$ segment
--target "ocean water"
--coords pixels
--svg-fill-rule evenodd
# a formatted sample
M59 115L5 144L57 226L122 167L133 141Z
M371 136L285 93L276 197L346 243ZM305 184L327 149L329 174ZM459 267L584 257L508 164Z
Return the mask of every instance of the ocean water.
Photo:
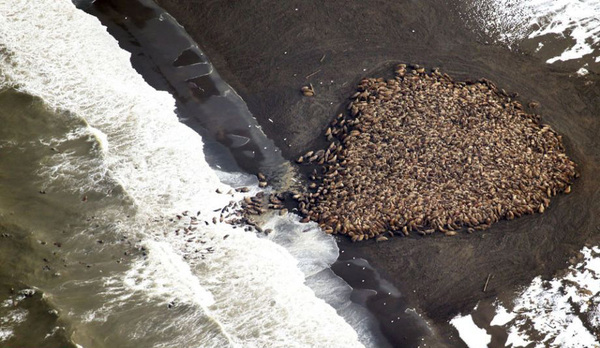
M0 1L0 142L0 213L5 253L0 280L6 292L1 299L0 344L11 346L75 346L91 347L256 346L290 347L299 346L352 347L370 343L369 332L358 332L306 284L338 290L337 307L350 307L348 286L327 270L339 255L336 242L313 225L300 225L296 216L271 217L274 233L267 238L212 221L229 202L242 199L231 187L250 186L250 194L258 192L256 178L240 173L227 173L212 169L204 158L202 137L178 121L172 96L152 88L130 67L130 54L122 50L97 19L77 9L70 1ZM345 318L362 314L346 309ZM38 328L35 335L23 335L33 327Z
M207 140L180 123L172 96L154 89L131 68L130 57L95 19L64 0L30 2L0 0L0 239L0 347L64 347L281 346L379 346L372 334L366 313L350 301L353 290L329 269L340 253L335 242L312 225L300 225L295 216L270 217L266 225L276 231L266 238L212 221L230 201L241 199L241 194L216 194L216 187L227 193L232 187L249 186L252 194L259 191L253 176L216 170L207 156ZM537 56L549 64L566 64L573 75L598 71L598 7L593 1L483 1L463 2L464 21L486 41ZM496 315L492 327L502 327L514 347L545 339L559 347L569 342L594 344L593 335L572 312L572 299L592 316L591 322L598 327L598 303L588 292L597 293L598 249L594 247L583 250L584 259L567 277L547 282L537 279L518 293L513 304L492 303ZM494 334L478 326L476 315L464 314L452 321L468 346L486 346ZM369 264L349 260L346 267L363 271ZM372 296L372 290L355 291L354 295Z

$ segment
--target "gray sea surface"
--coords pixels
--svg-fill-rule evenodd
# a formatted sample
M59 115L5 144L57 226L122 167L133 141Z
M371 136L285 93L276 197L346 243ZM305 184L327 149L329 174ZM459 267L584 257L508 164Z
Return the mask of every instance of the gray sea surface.
M134 219L140 207L115 176L105 173L103 167L106 144L102 134L84 131L90 124L68 111L49 107L45 101L14 85L0 89L0 347L142 347L178 345L187 347L194 338L207 337L215 344L221 339L230 344L220 325L209 316L199 315L194 304L179 302L177 296L148 297L141 291L130 290L151 286L131 271L148 262L147 232L127 227L141 225ZM565 38L547 36L516 39L510 43L521 42L521 50L533 55L540 54L544 59L559 56L558 47L567 46ZM583 59L557 63L571 75L597 72L597 42L593 42L593 53L588 53ZM190 336L189 327L178 324L202 321L201 329ZM155 216L162 221L155 226L172 223L170 216ZM465 6L464 14L472 18L479 12L467 12L474 7ZM211 148L214 154L224 150L215 142ZM132 283L127 287L118 284L125 278ZM465 21L476 30L478 21ZM535 51L543 38L545 49ZM236 155L222 154L229 161ZM158 247L151 252L160 253L162 249ZM248 332L248 338L259 334ZM557 49L550 53L548 47ZM105 96L97 95L99 101Z

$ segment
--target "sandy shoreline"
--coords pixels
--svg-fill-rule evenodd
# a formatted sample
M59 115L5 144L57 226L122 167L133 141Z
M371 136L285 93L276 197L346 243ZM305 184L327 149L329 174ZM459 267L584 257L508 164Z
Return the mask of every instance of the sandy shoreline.
M159 0L159 4L177 19L200 45L222 76L243 98L265 132L283 152L284 157L291 159L306 151L325 144L323 134L327 123L345 106L357 83L362 77L391 77L395 63L418 63L429 68L436 66L458 79L488 78L507 91L519 93L523 104L535 99L541 103L542 120L564 135L568 153L578 165L582 176L575 184L571 195L557 197L543 216L528 216L512 221L502 221L487 231L447 238L442 236L397 238L385 243L351 243L345 239L340 239L340 248L364 258L439 326L439 333L452 344L458 344L455 331L445 322L460 311L469 310L481 299L510 298L514 290L540 275L547 277L566 266L566 261L586 243L597 241L600 207L600 186L595 174L599 168L600 143L596 140L599 129L600 91L592 75L590 85L531 57L511 52L502 47L476 44L476 36L464 28L453 12L457 9L433 2L387 2L305 1L299 4L252 0L241 3L223 1L201 4L175 0ZM308 82L314 84L317 94L312 98L304 98L298 90ZM489 274L493 275L486 293L481 291Z

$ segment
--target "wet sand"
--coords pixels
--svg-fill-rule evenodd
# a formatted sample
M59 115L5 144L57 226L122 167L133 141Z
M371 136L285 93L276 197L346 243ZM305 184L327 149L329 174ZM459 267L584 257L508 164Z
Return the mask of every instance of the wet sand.
M325 146L324 131L329 121L345 107L359 80L365 77L391 77L396 63L416 63L428 67L436 66L458 79L488 78L507 91L520 93L519 100L526 104L533 99L541 103L542 120L564 136L568 154L578 165L582 176L575 183L572 194L557 196L543 215L526 216L512 221L502 221L486 231L452 237L440 236L397 238L384 243L372 242L353 244L344 238L340 239L340 248L364 258L435 323L439 333L451 343L458 344L456 332L445 322L459 312L469 310L481 299L510 298L513 291L538 275L548 277L566 265L566 261L587 242L597 243L599 234L600 192L596 173L600 166L600 141L596 140L600 129L600 90L597 77L575 78L567 72L554 69L536 58L511 52L502 47L478 44L475 35L464 28L456 15L457 7L430 1L416 3L408 1L385 2L305 1L297 4L254 0L243 2L219 1L196 3L174 0L159 0L160 4L179 21L200 45L222 76L244 99L266 133L290 160L307 151ZM304 98L299 89L308 83L315 85L316 97ZM489 274L490 280L486 292L481 291Z

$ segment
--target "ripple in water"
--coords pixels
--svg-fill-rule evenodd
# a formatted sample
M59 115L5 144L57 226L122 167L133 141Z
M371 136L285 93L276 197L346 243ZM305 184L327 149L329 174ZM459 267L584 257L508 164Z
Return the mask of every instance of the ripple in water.
M126 197L122 203L133 213L128 221L112 224L111 231L135 240L144 256L128 264L126 271L98 271L87 280L77 279L45 292L72 324L75 342L91 346L99 345L91 328L104 327L111 335L101 339L108 345L120 342L140 346L180 346L194 341L199 346L314 346L343 347L362 346L355 330L330 306L305 285L306 277L335 262L338 250L334 240L321 234L311 233L303 236L325 239L318 242L298 238L297 242L320 247L296 259L287 249L268 240L224 224L202 224L194 234L205 241L201 248L215 250L200 258L192 257L200 247L191 247L189 241L172 236L173 225L168 218L181 211L200 211L199 219L211 221L217 209L242 196L215 194L216 187L227 193L230 189L204 159L202 139L193 131L180 123L174 112L174 101L168 93L155 91L130 67L129 56L94 18L76 9L70 1L0 1L0 87L13 88L41 99L47 107L66 117L80 121L71 132L47 143L65 147L72 140L88 139L94 146L88 155L69 150L49 156L37 174L45 182L49 192L63 190L72 197L89 191L97 195L112 189L122 189ZM118 208L93 205L95 196L88 196L86 206L104 225L119 214ZM64 248L93 239L85 228L70 239ZM230 185L248 185L248 176L226 175ZM174 301L178 304L171 314L165 314L166 307ZM104 302L97 306L92 305L91 296L103 298ZM99 254L111 248L104 244L93 248Z

